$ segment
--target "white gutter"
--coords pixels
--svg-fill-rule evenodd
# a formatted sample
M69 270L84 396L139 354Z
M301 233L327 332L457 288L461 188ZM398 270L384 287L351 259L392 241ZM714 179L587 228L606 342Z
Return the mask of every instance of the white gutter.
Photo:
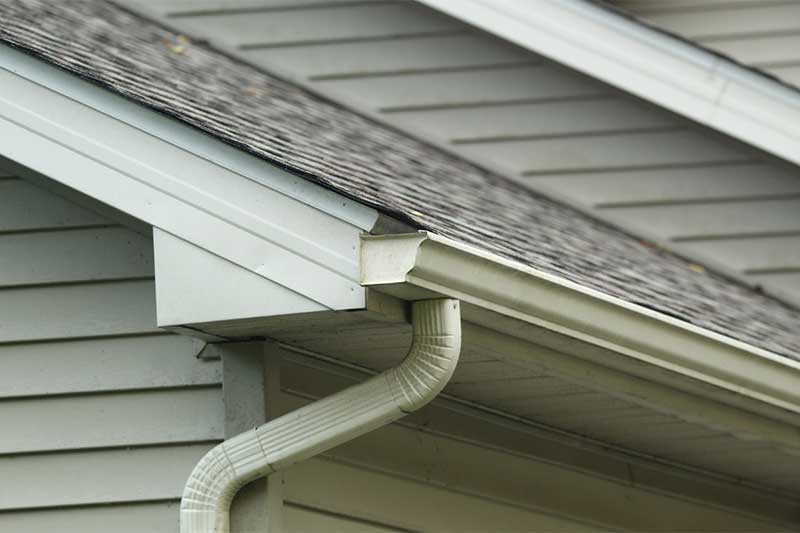
M467 335L479 325L502 344L512 337L533 339L532 347L519 360L546 364L603 381L607 389L690 418L700 418L748 438L762 438L800 454L800 362L740 342L466 245L430 233L422 232L414 234L362 237L362 284L407 300L445 296L461 299ZM535 345L542 334L536 331L547 330L574 340L576 357L566 353L557 355ZM600 347L605 355L599 358L596 352L579 354L587 346Z
M795 163L800 163L800 90L790 88L735 62L583 0L419 0L424 4L661 106Z
M208 452L195 467L185 486L181 503L180 520L182 533L225 533L229 531L229 509L236 492L246 483L290 466L394 421L424 406L444 388L455 370L461 345L460 305L456 299L439 299L414 303L412 312L413 340L409 353L401 364L368 380L225 441Z

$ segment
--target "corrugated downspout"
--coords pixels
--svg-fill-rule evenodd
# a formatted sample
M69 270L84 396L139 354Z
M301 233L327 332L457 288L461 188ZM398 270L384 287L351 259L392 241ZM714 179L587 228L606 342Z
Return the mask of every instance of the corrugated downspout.
M181 504L180 517L182 533L229 533L229 509L236 492L248 482L285 468L376 429L418 409L433 399L447 384L457 364L461 343L460 309L458 300L440 299L415 303L412 310L413 340L409 353L401 364L364 382L278 418L223 442L208 452L195 467L184 489Z

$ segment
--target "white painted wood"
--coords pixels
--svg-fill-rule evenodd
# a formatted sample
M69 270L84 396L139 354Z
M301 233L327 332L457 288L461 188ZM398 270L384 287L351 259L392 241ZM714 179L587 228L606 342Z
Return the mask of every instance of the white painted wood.
M95 336L122 335L136 333L151 333L157 331L155 320L155 292L152 280L111 282L69 285L53 287L36 287L3 290L0 294L3 304L0 308L0 322L4 325L0 332L0 343Z
M14 480L14 489L0 491L0 510L39 508L73 505L143 502L180 498L184 482L196 462L213 446L209 443L180 446L155 447L28 455L0 458L0 480Z
M212 385L221 384L220 364L218 360L198 359L196 355L199 349L198 343L187 337L161 334L150 336L126 337L0 345L0 398L12 398L70 394Z
M99 394L41 399L6 400L0 403L0 425L14 430L6 432L0 444L0 456L36 452L48 452L89 448L120 447L219 440L223 435L223 401L218 387L174 390Z
M54 531L74 533L105 533L112 531L119 533L178 533L178 514L179 504L176 500L160 503L120 504L91 507L82 507L32 511L6 512L0 514L0 530L30 533L50 533Z
M162 327L243 319L266 316L322 311L327 308L302 295L191 244L156 228L154 232L158 324ZM267 256L264 261L268 268L284 268L271 265L271 259ZM308 284L316 283L315 278L307 279Z
M49 229L76 226L88 226L109 225L110 221L92 212L77 206L28 183L20 179L0 180L0 232ZM31 205L42 206L38 209L33 209Z
M459 24L444 16L432 17L419 15L426 12L425 8L411 3L378 3L374 4L312 7L305 10L290 9L284 10L253 11L197 17L173 14L172 18L180 17L180 23L187 31L204 33L210 28L214 28L216 40L235 46L285 46L289 44L369 38L388 38L405 35L427 34L459 28Z
M78 282L153 277L152 241L126 228L109 226L100 228L4 235L0 232L0 287L62 282Z

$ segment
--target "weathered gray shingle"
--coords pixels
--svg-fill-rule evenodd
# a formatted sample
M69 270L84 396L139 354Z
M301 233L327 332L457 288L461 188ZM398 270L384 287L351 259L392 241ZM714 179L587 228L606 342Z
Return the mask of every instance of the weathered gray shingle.
M311 94L302 89L203 46L182 41L175 34L109 3L87 0L4 0L0 5L0 39L150 107L173 116L241 148L342 193L432 231L515 260L609 294L785 356L800 359L800 313L778 301L709 272L698 272L690 263L526 189L505 178L484 170Z

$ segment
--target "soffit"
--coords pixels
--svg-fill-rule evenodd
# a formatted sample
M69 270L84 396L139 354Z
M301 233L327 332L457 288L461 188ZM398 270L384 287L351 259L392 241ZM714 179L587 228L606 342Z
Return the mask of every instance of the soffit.
M717 428L658 409L656 401L636 401L603 387L588 374L586 379L563 373L548 363L545 353L552 352L551 347L528 342L524 355L528 362L523 365L510 363L505 352L493 340L495 334L470 321L475 310L466 305L462 354L454 376L445 391L447 397L554 434L566 435L608 449L707 475L712 478L769 491L779 500L784 496L800 494L800 465L793 454L764 442L743 440ZM331 363L353 365L357 368L380 371L397 365L406 354L411 341L411 328L400 305L387 305L387 300L381 299L385 307L379 312L317 313L252 320L248 323L196 325L208 332L222 336L265 336L307 356ZM543 330L537 335L545 341L549 334ZM536 337L536 327L529 327L531 336ZM568 352L562 352L562 357L571 358Z

